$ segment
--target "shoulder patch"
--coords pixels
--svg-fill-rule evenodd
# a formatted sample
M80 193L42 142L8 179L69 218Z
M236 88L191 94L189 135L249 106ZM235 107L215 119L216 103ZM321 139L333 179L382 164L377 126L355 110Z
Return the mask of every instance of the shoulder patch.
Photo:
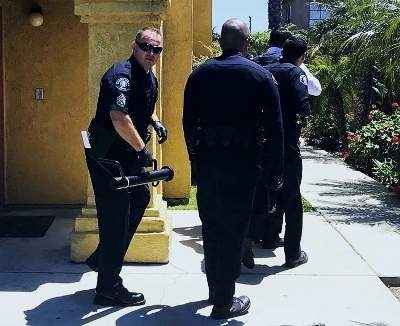
M117 98L116 104L120 107L122 108L125 107L126 103L126 97L122 94L120 94Z
M116 80L115 85L116 88L121 91L129 91L130 87L130 82L128 78L124 77L121 77Z
M308 86L308 80L306 75L302 74L301 76L300 74L300 82L306 86Z

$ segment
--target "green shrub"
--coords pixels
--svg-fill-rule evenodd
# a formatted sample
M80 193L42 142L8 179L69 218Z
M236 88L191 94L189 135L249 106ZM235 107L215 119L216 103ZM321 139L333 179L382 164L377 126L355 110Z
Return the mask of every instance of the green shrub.
M396 164L392 159L386 160L386 159L382 162L381 162L377 160L373 160L374 164L373 173L381 183L382 183L389 186L395 186L399 184L400 180L400 171L396 165Z
M314 145L326 150L335 151L339 149L340 143L339 137L335 125L333 114L326 109L323 109L317 114L310 116L307 120L307 126L304 131L303 136L307 144Z

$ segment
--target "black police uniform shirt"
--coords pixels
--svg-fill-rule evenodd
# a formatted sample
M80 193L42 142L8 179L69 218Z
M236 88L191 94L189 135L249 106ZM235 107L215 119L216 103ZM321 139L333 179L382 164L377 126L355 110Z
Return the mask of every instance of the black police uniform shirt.
M100 89L97 106L97 109L94 121L99 124L107 130L115 130L112 123L110 115L110 110L115 110L123 112L130 116L140 136L145 140L149 136L148 127L151 121L151 117L154 112L155 104L157 100L158 92L158 83L156 78L151 69L147 72L139 65L132 55L129 59L114 64L104 75L101 80ZM130 148L129 144L122 139L118 134L116 139L113 143L110 152L116 152Z
M283 122L285 137L285 144L290 145L297 146L302 128L297 124L297 119L296 115L300 115L305 117L310 114L310 104L308 90L308 81L307 77L302 69L292 63L286 62L284 63L276 63L266 66L265 68L272 73L278 83Z
M222 133L232 131L234 137L238 137L246 141L246 136L252 137L252 144L256 144L255 134L261 121L265 131L265 137L270 140L273 145L272 152L277 154L281 151L282 121L280 109L278 89L272 75L262 67L246 58L238 50L226 50L220 57L209 59L192 72L188 79L185 90L184 102L183 123L185 138L190 155L195 155L194 141L193 137L196 132L196 125L199 124L204 129L210 128ZM220 138L229 138L229 135L220 134ZM277 166L280 160L276 160Z
M251 60L264 67L271 64L279 62L281 55L276 53L273 53L271 54L266 53L258 56L257 56Z

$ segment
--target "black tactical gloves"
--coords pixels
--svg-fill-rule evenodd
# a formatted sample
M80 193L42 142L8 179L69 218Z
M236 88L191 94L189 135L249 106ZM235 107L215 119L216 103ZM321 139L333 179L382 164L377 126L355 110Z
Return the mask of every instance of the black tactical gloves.
M145 148L138 152L137 152L139 163L141 166L146 167L152 167L153 165L153 159L152 154L148 151L146 147Z
M154 121L153 120L152 125L156 132L158 137L159 137L159 144L160 144L164 143L167 139L167 130L164 126L160 121Z

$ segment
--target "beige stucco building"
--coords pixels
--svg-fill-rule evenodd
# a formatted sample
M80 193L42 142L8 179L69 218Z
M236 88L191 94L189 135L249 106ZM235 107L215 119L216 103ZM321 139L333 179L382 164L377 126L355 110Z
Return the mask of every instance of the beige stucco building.
M139 231L161 238L151 242L149 236L143 240L149 248L153 245L155 253L151 258L131 256L131 260L148 261L168 261L168 252L157 254L158 240L164 247L168 242L168 221L165 214L165 204L161 199L162 195L173 198L184 198L189 196L190 186L190 171L181 128L181 118L184 86L191 69L192 53L200 54L211 41L211 0L0 0L1 12L1 42L0 69L1 74L0 97L0 200L2 205L22 204L27 205L84 205L82 215L77 218L76 228L72 236L72 258L80 262L86 254L83 249L91 250L97 240L96 213L79 132L86 128L91 117L95 111L100 77L113 62L129 57L131 52L130 43L137 29L149 25L160 28L164 35L164 50L156 71L160 84L160 96L156 111L168 128L170 140L161 147L155 140L149 146L160 162L175 169L175 180L153 190L151 204ZM32 26L29 16L32 8L42 13L43 25L36 27Z

